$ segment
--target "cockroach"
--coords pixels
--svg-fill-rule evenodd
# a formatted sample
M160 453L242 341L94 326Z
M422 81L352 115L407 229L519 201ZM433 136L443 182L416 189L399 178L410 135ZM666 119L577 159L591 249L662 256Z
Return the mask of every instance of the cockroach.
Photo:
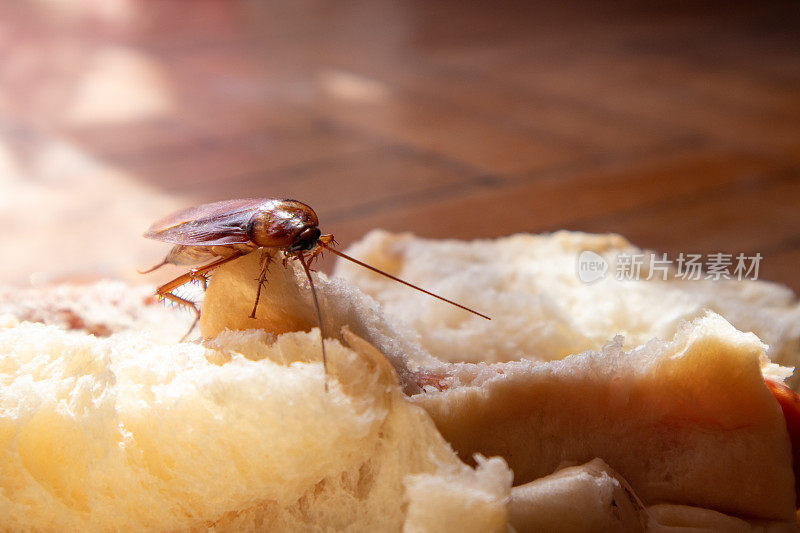
M206 264L194 268L157 288L155 295L194 310L195 318L184 339L189 335L199 321L200 311L195 303L172 292L190 281L199 281L205 286L208 277L213 270L226 263L260 249L283 252L285 265L288 260L295 259L302 265L312 293L321 339L323 366L327 375L327 358L325 350L320 307L310 269L311 262L323 251L328 251L351 262L483 318L490 320L488 316L417 286L336 250L334 236L320 232L318 217L311 207L299 201L290 199L251 198L215 202L180 210L156 222L144 233L144 237L174 244L164 261L141 273L149 273L167 264L184 265ZM266 254L259 277L255 301L250 317L254 318L272 254Z

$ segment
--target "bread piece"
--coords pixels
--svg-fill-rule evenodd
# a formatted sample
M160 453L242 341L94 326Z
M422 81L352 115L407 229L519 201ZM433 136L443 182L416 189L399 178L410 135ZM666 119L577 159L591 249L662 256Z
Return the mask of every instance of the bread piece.
M626 480L598 458L582 465L565 467L552 474L512 489L512 498L510 504L510 522L517 533L556 531L563 533L599 533L603 532L628 533L640 532L663 533L720 533L788 533L797 531L797 523L756 520L748 521L708 509L674 504L656 504L645 508Z
M21 321L38 322L62 327L69 330L81 331L101 337L124 332L136 333L146 331L155 339L167 342L177 342L189 327L194 316L188 311L178 312L158 301L151 286L132 286L122 281L106 281L92 283L45 285L24 288L14 287L0 287L0 314L11 314Z
M406 496L408 500L407 518L403 529L404 533L430 533L506 531L509 518L508 504L510 499L510 487L513 476L503 461L498 458L486 459L478 455L476 471L462 468L440 469L436 474L421 474L406 477Z
M800 365L800 304L790 289L772 283L730 280L682 280L672 268L665 282L657 270L649 277L649 253L636 247L619 235L600 235L563 231L547 235L520 234L493 240L462 241L425 239L375 230L348 249L348 253L393 274L490 315L494 320L487 322L344 261L337 262L334 276L347 279L380 303L383 311L418 335L422 348L440 360L456 362L495 362L519 360L523 358L546 361L589 350L598 350L617 334L623 335L625 350L644 344L654 338L672 339L681 323L699 317L708 309L722 315L739 330L755 332L768 346L768 354L772 361L788 366ZM609 266L604 279L584 284L577 276L578 258L583 251L596 252ZM639 281L617 280L619 254L640 255L643 264ZM789 380L795 387L800 377Z
M626 479L646 504L666 502L709 508L732 515L782 521L794 518L794 480L791 450L785 422L777 402L764 384L761 369L765 347L754 335L739 332L718 315L708 314L681 328L671 343L657 340L627 352L620 337L598 352L587 352L557 361L451 365L449 374L439 380L440 391L429 386L427 393L414 395L410 400L428 410L442 433L465 460L475 453L504 456L515 475L515 483L524 483L552 473L562 461L585 462L599 456Z
M393 370L376 350L349 332L341 333L350 347L328 340L329 392L325 392L317 332L273 336L262 332L225 332L204 344L157 344L144 337L117 335L104 339L39 324L19 323L6 316L0 334L0 501L3 530L142 531L305 531L322 530L385 531L402 529L409 508L417 508L418 488L406 494L405 481L413 486L419 475L445 479L424 496L449 499L455 517L476 524L505 524L505 499L510 489L510 474L500 459L491 462L492 475L473 474L454 454L423 411L403 399ZM452 490L457 479L475 476L475 489L488 495L483 506L459 505L460 499L437 493Z
M513 488L510 506L510 521L518 533L541 531L558 531L566 533L581 533L618 532L632 533L646 531L647 519L641 504L625 482L600 459L595 459L583 465L564 468L552 474Z
M599 351L592 351L552 361L524 361L493 364L443 364L422 350L423 357L406 357L426 342L397 327L360 291L318 275L316 284L322 304L325 330L333 333L344 322L384 351L404 378L411 401L425 408L464 460L476 453L505 457L514 472L517 485L551 474L563 460L583 463L599 456L625 477L647 505L663 502L704 507L734 515L784 521L794 517L794 495L791 450L781 409L764 384L762 369L776 380L785 379L790 371L767 362L764 345L755 335L741 333L718 315L706 313L678 330L670 342L653 340L641 347L625 350L628 344L621 335ZM263 306L286 311L275 324L267 313L250 320L258 261L248 256L222 267L211 282L204 308L204 327L245 327L255 322L261 329L310 328L316 321L303 273L294 264L273 267ZM443 304L441 312L461 328L464 339L474 339L473 325L483 332L483 320ZM504 332L515 316L496 315L490 324ZM438 307L440 303L401 286L408 301L419 299ZM410 318L426 314L426 305L415 301L420 310ZM517 335L536 336L536 331L517 331ZM490 341L482 337L474 342L481 347ZM524 274L505 274L511 281Z

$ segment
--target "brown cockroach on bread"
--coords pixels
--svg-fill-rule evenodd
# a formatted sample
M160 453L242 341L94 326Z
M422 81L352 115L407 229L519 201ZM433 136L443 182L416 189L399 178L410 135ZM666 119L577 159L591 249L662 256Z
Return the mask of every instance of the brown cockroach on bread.
M284 263L293 258L302 265L310 286L321 336L323 366L327 375L327 364L320 307L309 267L310 262L322 251L327 251L377 273L486 319L489 317L403 280L333 249L334 235L321 233L317 215L311 207L299 201L288 199L251 198L214 202L181 210L154 223L143 237L175 244L163 261L143 273L148 273L167 264L183 265L206 264L191 269L186 273L157 288L156 294L160 297L190 308L195 312L195 319L184 340L199 321L200 311L195 303L171 292L190 281L200 281L205 285L208 274L223 264L260 249L268 249L284 252ZM255 301L250 317L254 319L271 256L267 255L261 270Z

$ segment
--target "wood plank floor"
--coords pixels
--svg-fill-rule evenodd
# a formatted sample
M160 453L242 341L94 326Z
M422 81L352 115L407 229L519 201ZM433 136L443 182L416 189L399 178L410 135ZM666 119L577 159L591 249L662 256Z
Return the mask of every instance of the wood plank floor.
M134 271L160 260L165 246L140 238L149 223L174 209L207 201L246 196L290 196L310 203L343 246L377 227L432 237L466 239L562 229L621 233L640 246L668 253L761 253L760 277L800 289L800 8L796 2L647 3L616 1L521 2L434 2L390 0L333 2L85 1L0 3L0 278L2 284L108 276L152 284Z

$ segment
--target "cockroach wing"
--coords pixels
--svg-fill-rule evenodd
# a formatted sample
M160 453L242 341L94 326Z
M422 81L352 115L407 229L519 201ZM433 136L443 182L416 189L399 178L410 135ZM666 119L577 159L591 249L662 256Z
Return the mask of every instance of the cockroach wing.
M251 242L247 232L247 224L257 211L272 209L279 200L262 198L252 198L223 201L205 204L178 211L154 223L143 236L147 238L182 245L212 246L245 243Z

